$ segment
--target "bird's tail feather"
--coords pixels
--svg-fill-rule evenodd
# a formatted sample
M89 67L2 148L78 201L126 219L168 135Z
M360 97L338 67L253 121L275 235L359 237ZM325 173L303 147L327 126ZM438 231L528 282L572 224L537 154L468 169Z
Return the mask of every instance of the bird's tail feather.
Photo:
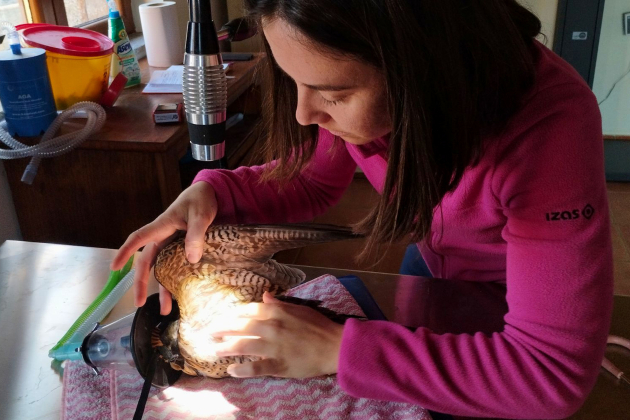
M246 232L266 241L265 248L266 253L274 253L283 250L301 247L314 244L361 238L363 235L355 233L350 228L338 226L321 224L289 224L267 225L262 224L258 225L237 225L239 232Z

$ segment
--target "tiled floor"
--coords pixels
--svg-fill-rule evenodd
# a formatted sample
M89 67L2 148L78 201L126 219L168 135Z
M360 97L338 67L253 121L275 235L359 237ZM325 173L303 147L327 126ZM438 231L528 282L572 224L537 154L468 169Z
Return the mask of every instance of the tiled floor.
M353 269L392 273L397 273L406 247L405 244L394 245L387 251L381 251L383 257L377 262L375 257L368 261L358 262L354 259L362 248L363 240L355 240L336 243L311 246L297 250L281 252L275 257L281 262L324 267ZM614 256L615 280L615 294L630 295L630 183L608 183L608 190L612 224L612 236ZM356 222L366 215L378 199L378 195L364 177L358 175L338 205L332 208L325 214L315 219L315 223L327 223L346 226Z

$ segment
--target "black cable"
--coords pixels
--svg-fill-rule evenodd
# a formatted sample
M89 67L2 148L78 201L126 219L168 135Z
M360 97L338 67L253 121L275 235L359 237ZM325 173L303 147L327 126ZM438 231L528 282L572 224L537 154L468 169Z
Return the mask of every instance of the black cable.
M624 74L615 82L610 90L604 99L600 102L597 104L600 106L609 98L617 85L619 83L629 74L630 74L630 69L628 69L628 71Z
M156 367L157 362L158 352L154 350L149 363L148 370L138 403L136 410L134 414L133 420L141 420L143 415L148 397Z

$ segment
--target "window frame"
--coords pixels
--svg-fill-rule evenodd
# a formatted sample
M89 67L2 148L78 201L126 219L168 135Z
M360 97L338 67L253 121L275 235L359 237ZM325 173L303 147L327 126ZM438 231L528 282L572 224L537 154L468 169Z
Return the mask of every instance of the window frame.
M23 0L24 6L29 8L34 23L47 23L65 26L68 26L68 22L64 0ZM133 19L131 5L131 0L115 0L126 28L127 32L131 34L135 32L135 26ZM79 27L96 31L102 33L107 33L107 18L104 17L78 25Z
M35 23L48 23L67 26L68 24L64 1L62 0L28 0L28 4L24 5L30 7L30 9L34 24Z

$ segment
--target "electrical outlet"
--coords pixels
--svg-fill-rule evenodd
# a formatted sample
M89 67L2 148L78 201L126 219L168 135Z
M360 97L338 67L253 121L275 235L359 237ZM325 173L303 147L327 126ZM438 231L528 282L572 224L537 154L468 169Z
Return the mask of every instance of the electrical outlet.
M623 29L624 35L629 35L630 33L630 12L623 14Z

